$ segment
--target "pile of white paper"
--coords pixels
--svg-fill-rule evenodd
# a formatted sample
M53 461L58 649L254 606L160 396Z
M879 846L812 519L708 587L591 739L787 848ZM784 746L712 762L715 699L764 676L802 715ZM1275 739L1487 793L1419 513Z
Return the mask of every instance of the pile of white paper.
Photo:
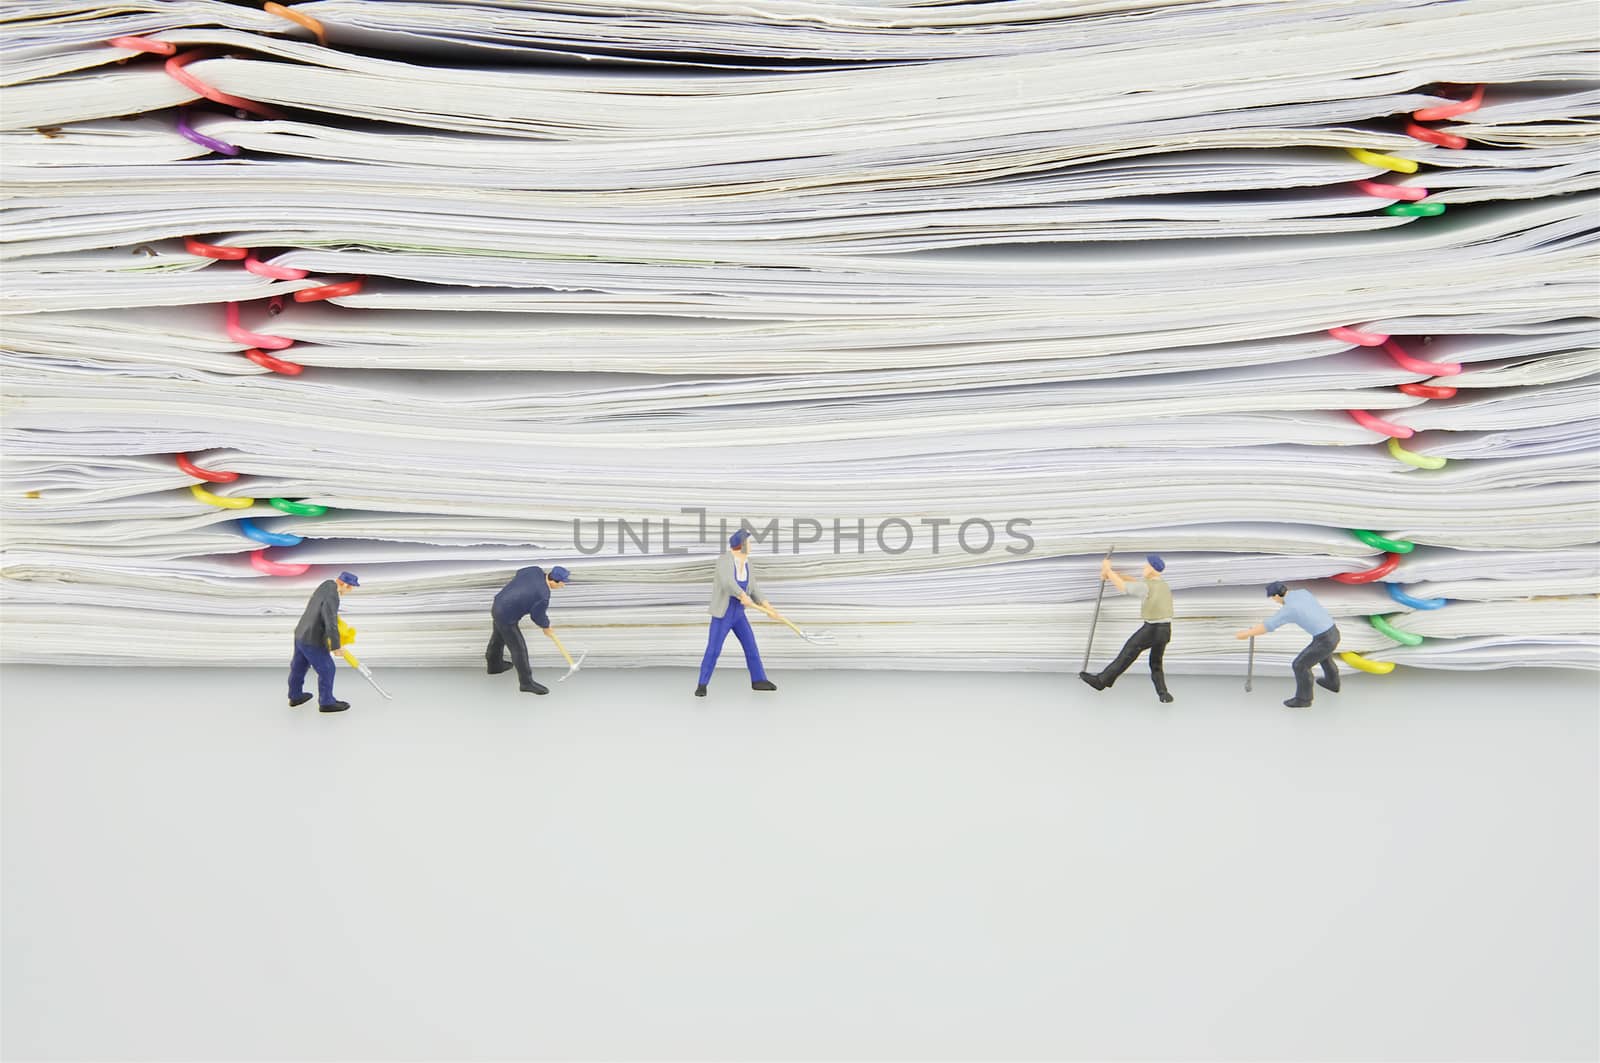
M1098 663L1138 624L1138 603L1099 584L1100 557L1135 576L1148 552L1164 556L1176 606L1168 672L1242 672L1240 631L1270 613L1269 581L1309 587L1341 624L1343 650L1414 667L1600 666L1599 42L1589 0L1144 0L868 4L323 0L295 5L323 36L262 10L208 0L102 5L24 0L0 12L3 373L4 656L9 660L162 663L279 661L310 588L344 568L362 579L343 605L373 663L473 664L488 636L488 602L515 568L569 566L551 618L590 666L694 665L703 647L711 566L733 528L755 529L755 568L771 600L803 626L835 634L824 648L759 619L763 652L774 666L1078 670L1093 624ZM163 58L106 43L128 35L168 45L213 97L168 74ZM1260 641L1256 669L1284 671L1304 639L1283 631ZM238 479L198 482L175 456Z

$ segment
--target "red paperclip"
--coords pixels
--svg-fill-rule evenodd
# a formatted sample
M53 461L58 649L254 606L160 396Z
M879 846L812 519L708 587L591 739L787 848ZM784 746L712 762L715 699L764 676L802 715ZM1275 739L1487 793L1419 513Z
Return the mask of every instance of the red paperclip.
M1386 555L1385 560L1376 567L1369 570L1358 572L1335 574L1331 578L1336 581L1347 584L1362 584L1376 582L1392 572L1398 565L1401 558L1399 554L1391 552Z
M295 341L286 337L260 334L244 329L239 322L238 303L230 302L225 305L225 330L230 338L248 347L258 347L270 350L281 350L292 346Z
M179 453L174 455L177 467L188 476L202 481L214 483L228 483L236 481L239 477L239 473L230 471L216 472L200 468L192 463L185 453Z
M176 52L176 46L171 42L157 41L135 36L122 36L109 39L106 43L111 46L151 54L170 56Z
M266 558L266 548L251 552L250 556L253 567L264 573L276 576L298 576L309 570L310 564L277 562Z
M1427 189L1415 187L1390 184L1367 180L1355 181L1356 187L1366 194L1382 198L1409 201L1421 200L1429 194Z
M281 280L295 280L302 279L308 275L308 271L292 267L274 265L262 262L256 256L254 252L250 252L244 261L244 266L248 271L261 276Z
M265 118L282 118L282 113L269 106L225 93L200 81L184 69L188 63L215 55L202 48L170 57L165 64L165 69L168 74L198 95L229 107L238 108Z
M1414 435L1414 430L1385 421L1361 410L1347 410L1346 412L1359 424L1368 429L1393 438L1407 439Z
M1409 371L1436 376L1447 376L1459 374L1463 367L1457 363L1433 363L1413 357L1404 351L1395 340L1389 339L1384 342L1383 348L1394 362Z
M1329 334L1336 338L1356 345L1370 347L1381 345L1390 339L1387 334L1382 334L1365 332L1349 327L1337 327L1328 330Z
M1477 110L1482 104L1485 94L1485 85L1479 84L1467 99L1453 102L1448 104L1425 108L1413 112L1412 117L1418 122L1444 120Z
M310 302L351 295L359 293L364 285L364 280L358 279L299 290L293 293L294 300L298 302Z
M209 244L190 238L185 238L185 250L192 255L220 260L234 261L246 258L249 253L249 249L243 248Z
M257 364L274 372L286 375L296 376L303 372L305 366L277 358L257 348L251 348L243 352L244 356Z
M1398 385L1397 389L1406 394L1427 399L1446 399L1454 397L1457 393L1457 389L1449 386L1442 386L1411 382Z
M1425 127L1412 122L1406 124L1405 132L1415 139L1452 149L1464 149L1468 143L1467 139L1458 135Z

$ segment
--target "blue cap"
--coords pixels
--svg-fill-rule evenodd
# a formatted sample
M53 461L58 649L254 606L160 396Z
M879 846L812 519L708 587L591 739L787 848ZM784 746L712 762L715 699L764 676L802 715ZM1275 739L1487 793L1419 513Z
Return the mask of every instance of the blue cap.
M1146 562L1158 573L1163 572L1165 568L1165 561L1158 555L1154 554L1146 555Z
M1267 586L1266 591L1266 596L1271 597L1285 596L1287 593L1287 587L1282 581L1274 581Z
M570 572L566 567L558 565L549 570L548 577L552 580L562 583L568 582L570 576Z
M737 549L750 538L750 532L746 529L741 528L733 533L729 539L729 544L730 548Z
M360 587L358 579L353 573L346 571L340 573L337 577L338 581L342 582L354 587Z

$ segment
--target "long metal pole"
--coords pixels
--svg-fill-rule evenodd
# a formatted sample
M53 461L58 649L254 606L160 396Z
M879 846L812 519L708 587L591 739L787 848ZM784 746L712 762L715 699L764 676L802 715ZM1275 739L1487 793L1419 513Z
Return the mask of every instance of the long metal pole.
M1100 582L1083 661L1081 671L1087 671L1092 651L1092 646L1102 602L1106 580L1102 574ZM1114 543L1108 549L1105 556L1108 561L1112 557L1114 549Z
M1244 688L1246 692L1251 692L1253 683L1253 666L1254 658L1255 636L1251 635L1249 639L1248 652L1247 675Z

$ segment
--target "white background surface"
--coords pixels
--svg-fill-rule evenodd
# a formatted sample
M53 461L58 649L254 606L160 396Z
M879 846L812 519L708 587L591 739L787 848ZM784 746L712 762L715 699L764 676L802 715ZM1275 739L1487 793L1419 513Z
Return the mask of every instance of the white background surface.
M720 670L709 700L692 699L692 671L584 672L543 699L517 693L512 675L389 670L379 676L398 697L385 705L341 667L340 691L356 708L336 717L285 707L281 673L14 668L4 674L4 1045L6 1058L193 1059L1593 1059L1597 1052L1597 681L1589 674L1399 672L1384 679L1357 676L1310 711L1281 708L1290 681L1173 677L1176 704L1160 707L1139 675L1098 696L1069 676L778 673L779 694L754 695L736 670Z

